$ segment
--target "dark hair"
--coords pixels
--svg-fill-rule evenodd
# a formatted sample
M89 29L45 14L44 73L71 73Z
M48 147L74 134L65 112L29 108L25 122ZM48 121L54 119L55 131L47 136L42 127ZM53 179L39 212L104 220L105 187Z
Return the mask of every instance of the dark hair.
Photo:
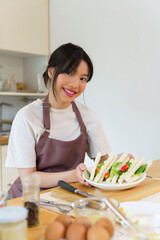
M49 79L48 73L48 69L52 67L54 68L54 77L53 81L52 90L55 96L55 91L54 89L57 78L59 74L64 73L70 73L78 68L79 65L82 60L84 60L88 65L89 70L87 82L88 82L91 80L93 73L93 65L91 60L85 51L80 47L71 43L67 43L67 44L62 45L53 52L50 57L46 70L43 74L44 82L46 87L47 87Z

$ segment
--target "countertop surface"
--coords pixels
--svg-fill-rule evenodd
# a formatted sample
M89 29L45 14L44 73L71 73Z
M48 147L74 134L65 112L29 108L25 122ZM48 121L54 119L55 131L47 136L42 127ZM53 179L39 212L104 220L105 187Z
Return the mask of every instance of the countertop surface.
M9 136L0 136L0 145L7 145L8 144Z
M118 191L103 191L104 195L115 199L119 201L119 202L140 200L144 198L148 197L159 192L160 192L160 183L158 180L154 180L146 178L144 181L137 186L131 189ZM41 207L40 210L40 222L39 226L32 228L28 228L28 240L43 240L44 238L44 233L46 228L48 224L52 222L60 213L55 212ZM160 178L160 160L156 160L158 161L154 161L152 165L147 174L156 177ZM97 188L92 187L90 188L79 183L72 183L73 186L89 193L94 194L94 190ZM72 193L59 187L55 187L57 188L52 188L52 189L41 192L42 193L48 192L52 190L55 190L65 195L66 193L72 196L76 195ZM22 199L23 198L15 198L17 199L10 200L8 201L8 205L16 205L23 206Z

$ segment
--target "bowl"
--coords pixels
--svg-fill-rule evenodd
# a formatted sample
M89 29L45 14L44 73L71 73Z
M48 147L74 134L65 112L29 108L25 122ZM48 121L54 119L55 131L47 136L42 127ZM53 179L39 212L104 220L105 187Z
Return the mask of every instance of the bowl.
M9 194L6 192L0 190L0 208L6 206L7 204L7 202L9 198Z
M122 224L122 225L125 230L126 235L128 238L128 240L160 240L160 214L135 214L137 215L132 214L129 218L131 222L132 222L136 229L137 230L133 230L129 228Z
M90 220L93 225L99 218L105 217L108 218L114 222L114 221L116 218L116 217L110 210L107 206L105 202L100 198L96 197L93 197L89 198L83 198L76 201L72 203L73 210L75 215L75 217L83 216L87 216ZM110 200L113 201L116 206L119 206L119 204L116 200L112 199Z

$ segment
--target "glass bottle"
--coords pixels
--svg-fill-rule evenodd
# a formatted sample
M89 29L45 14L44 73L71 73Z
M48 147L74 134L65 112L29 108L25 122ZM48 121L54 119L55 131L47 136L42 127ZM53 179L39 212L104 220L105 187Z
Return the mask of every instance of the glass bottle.
M16 206L6 206L1 208L0 209L0 239L5 240L27 240L27 219L26 221L27 215L27 211L24 207Z
M33 227L38 225L39 223L39 217L40 199L40 176L36 174L32 174L25 176L22 181L23 191L23 198L24 206L28 211L28 215L27 219L28 223L28 227Z

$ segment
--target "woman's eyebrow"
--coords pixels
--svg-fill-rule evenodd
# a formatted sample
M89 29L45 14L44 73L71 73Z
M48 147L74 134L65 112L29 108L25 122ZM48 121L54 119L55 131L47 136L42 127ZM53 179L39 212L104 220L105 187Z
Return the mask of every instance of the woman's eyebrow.
M88 74L82 74L82 76L90 77L89 76Z

